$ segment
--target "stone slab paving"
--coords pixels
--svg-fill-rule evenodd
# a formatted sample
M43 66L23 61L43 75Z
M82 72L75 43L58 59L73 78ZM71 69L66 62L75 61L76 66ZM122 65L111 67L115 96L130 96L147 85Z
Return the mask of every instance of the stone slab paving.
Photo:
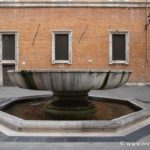
M146 103L150 103L150 87L120 87L122 88L118 88L109 90L104 90L92 91L91 90L90 95L95 96L110 97L126 98L135 98L140 101L142 101Z
M150 87L122 87L120 88L108 90L94 90L89 93L92 96L113 97L128 98L132 97L142 101L145 102L150 103ZM39 91L23 89L15 87L0 87L0 98L8 98L17 97L30 96L34 95L51 94L53 93L49 91Z
M1 143L0 148L1 146L1 150L149 150L149 146L140 146L143 144L141 142L139 146L130 145L128 145L132 143L127 143L115 142L117 143L112 142L106 143L107 142L96 143L92 142L86 143L88 142L78 143L45 143L41 142L37 143L28 143L22 142L18 143L14 142L12 142L10 143L4 144L6 143ZM136 144L135 142L134 144Z
M112 149L116 150L123 149L128 150L132 149L145 150L149 150L150 148L150 123L144 127L132 133L122 137L121 136L115 137L61 137L35 137L29 136L31 137L25 136L27 137L7 136L0 132L0 150L9 150L7 149L16 150L26 150L24 149L31 150L35 150L33 149L40 150L46 150L51 149L55 150L59 149L64 150L73 150L78 149L85 150L83 149L89 150ZM150 87L121 87L123 88L109 90L105 91L91 91L89 95L93 96L110 97L131 98L131 97L143 102L147 104L147 107L150 107ZM6 98L16 97L31 96L36 95L51 94L51 92L43 91L38 91L26 90L15 87L11 88L12 87L0 87L0 99L2 100Z
M52 92L48 91L39 91L24 89L16 87L0 87L0 97L1 99L4 98L20 97L29 96L40 95L47 94L45 95L49 94L52 94Z

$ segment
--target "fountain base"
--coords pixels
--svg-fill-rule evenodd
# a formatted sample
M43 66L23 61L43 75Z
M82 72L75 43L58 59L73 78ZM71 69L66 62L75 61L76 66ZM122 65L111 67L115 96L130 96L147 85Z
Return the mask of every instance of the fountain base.
M92 118L95 113L96 113L96 109L94 103L89 100L87 92L71 92L67 93L61 92L62 93L57 92L56 94L55 92L51 100L47 106L46 105L45 112L47 113L51 116L55 118L56 119L65 119L74 120L81 119Z

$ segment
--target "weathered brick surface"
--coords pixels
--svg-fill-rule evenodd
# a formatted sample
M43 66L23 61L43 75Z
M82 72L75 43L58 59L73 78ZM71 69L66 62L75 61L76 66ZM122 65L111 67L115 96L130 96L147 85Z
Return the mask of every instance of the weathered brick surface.
M53 1L51 2L58 1L70 1L73 2L71 1L75 2L78 1L76 2L80 1L78 2L87 2L85 1L90 2L91 1L91 2L95 1L93 2L120 2L118 1L125 2L146 2L146 0L16 0L17 1L21 1L25 2L23 1L32 2L37 1L35 2L40 1L40 2L43 1L51 1L49 2ZM147 0L149 3L150 0ZM0 1L4 1L6 0L2 0ZM14 1L15 1L15 0L14 0Z
M85 68L108 69L121 69L132 70L133 74L129 82L146 82L150 81L150 54L149 55L149 61L146 63L146 34L145 25L146 13L145 8L0 8L0 31L17 31L19 34L19 69L40 69L61 68L59 67L68 68ZM51 61L52 53L52 31L60 31L58 30L68 31L72 31L72 65L65 64L61 67L60 64L56 64L52 65L52 59ZM129 65L109 65L109 31L129 31ZM39 24L40 24L39 32L36 37L34 45L32 47L32 43ZM79 42L81 36L86 27L87 29L81 41ZM25 61L26 63L24 66L21 61ZM89 63L88 60L92 60L92 63ZM150 44L149 47L150 50Z

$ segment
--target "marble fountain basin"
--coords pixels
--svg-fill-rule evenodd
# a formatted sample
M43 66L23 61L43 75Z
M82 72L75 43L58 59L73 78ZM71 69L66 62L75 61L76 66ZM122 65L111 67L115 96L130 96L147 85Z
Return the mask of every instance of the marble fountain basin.
M117 71L113 71L105 70L107 71L101 70L97 70L85 69L87 70L81 69L64 69L60 70L56 69L50 69L48 70L32 70L12 71L8 71L10 77L13 83L17 86L22 88L38 90L49 90L54 92L89 92L90 90L94 90L109 89L121 87L123 85L127 82L132 72L128 71L121 71L123 70Z
M128 80L130 76L131 72L127 71L114 71L94 70L96 69L91 70L85 69L86 70L76 69L60 69L62 70L54 69L56 70L52 69L48 70L32 70L12 71L8 71L10 78L15 85L22 88L38 90L49 90L53 92L53 96L51 100L47 106L44 110L52 116L59 119L63 118L64 119L80 119L91 118L96 112L96 108L93 102L89 100L88 93L91 90L96 90L116 88L121 86L125 84Z

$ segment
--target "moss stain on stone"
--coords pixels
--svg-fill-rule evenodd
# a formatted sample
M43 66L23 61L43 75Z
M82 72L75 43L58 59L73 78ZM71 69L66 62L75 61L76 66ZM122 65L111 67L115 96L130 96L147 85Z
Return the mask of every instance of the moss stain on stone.
M38 89L34 81L33 76L33 72L24 70L23 71L22 69L21 74L25 80L26 84L27 85L29 89Z

